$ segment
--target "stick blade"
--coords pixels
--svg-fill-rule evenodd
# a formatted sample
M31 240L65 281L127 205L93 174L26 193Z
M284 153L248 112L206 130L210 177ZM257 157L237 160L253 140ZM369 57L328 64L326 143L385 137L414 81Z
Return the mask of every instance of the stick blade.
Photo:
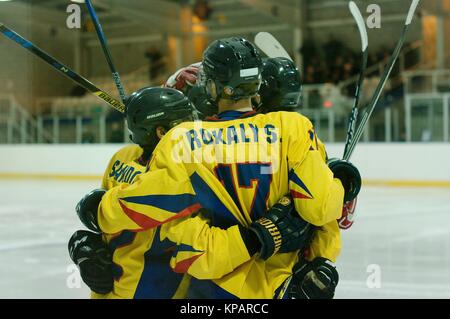
M405 25L406 24L407 25L411 24L412 21L418 5L420 1L421 0L413 0L408 13L408 14Z
M254 43L270 58L283 57L293 61L292 59L283 47L275 37L271 34L267 32L259 32L255 37Z
M355 2L351 1L349 3L349 7L350 11L354 18L357 24L360 34L361 38L362 50L363 52L367 49L368 45L368 36L366 27L364 19L360 11Z

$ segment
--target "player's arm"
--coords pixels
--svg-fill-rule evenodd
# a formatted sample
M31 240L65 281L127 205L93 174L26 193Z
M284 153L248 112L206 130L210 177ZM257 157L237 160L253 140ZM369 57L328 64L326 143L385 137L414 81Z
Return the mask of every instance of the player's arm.
M266 259L279 252L291 252L305 247L310 241L313 227L298 217L294 210L293 203L288 198L284 198L276 204L260 219L251 224L249 228L238 225L232 226L226 229L210 226L209 221L205 215L201 212L197 215L190 218L177 220L161 226L161 239L167 238L177 245L176 251L171 259L170 264L175 272L186 272L199 279L213 279L220 278L229 273L252 257Z
M294 200L297 211L305 220L317 226L321 226L340 218L342 213L342 207L344 203L344 197L354 196L358 193L348 187L353 185L353 180L346 175L351 171L350 167L357 172L356 168L352 165L346 162L340 162L331 169L324 160L323 156L319 150L318 142L311 123L304 117L299 115L287 120L287 122L296 129L290 130L288 151L289 169L290 167L289 180L289 186L291 194Z
M322 257L331 260L332 262L336 262L336 260L340 253L341 249L341 236L337 221L333 221L320 227L317 227L312 241L308 249L308 253L306 257L307 260L311 261L318 257Z
M201 207L196 199L188 178L184 178L181 174L169 175L165 169L160 169L139 175L134 183L130 185L121 185L111 189L105 193L98 207L98 223L101 231L107 234L114 234L124 230L137 231L142 231L153 228L170 221L180 218L189 216Z
M340 229L344 229L345 230L351 228L354 222L355 217L355 213L357 202L356 196L353 200L347 201L344 204L342 210L342 216L338 220L338 224ZM324 162L329 163L328 155L324 143L316 136L317 141L316 146L324 161Z
M176 249L170 263L175 272L187 272L197 278L202 279L210 279L219 278L228 273L255 255L259 258L266 259L279 252L291 252L303 248L309 243L313 228L310 224L301 219L295 211L293 202L287 198L283 198L268 211L264 217L252 223L248 228L236 225L225 229L210 226L209 222L201 210L196 214L192 216L176 218L161 225L161 240L168 239L176 244ZM99 203L106 194L104 190L95 190L86 195L77 206L77 213L80 219L86 227L93 231L98 232L106 226L99 224L96 214Z

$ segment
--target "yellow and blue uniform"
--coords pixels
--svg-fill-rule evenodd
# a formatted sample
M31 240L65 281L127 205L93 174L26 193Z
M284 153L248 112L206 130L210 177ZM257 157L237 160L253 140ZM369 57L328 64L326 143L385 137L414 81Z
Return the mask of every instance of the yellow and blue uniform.
M336 221L341 215L344 193L341 182L334 178L325 161L311 123L307 118L295 113L279 112L262 115L229 111L221 114L217 122L184 123L169 131L154 151L148 172L138 176L136 182L129 186L122 185L112 189L104 195L98 214L99 225L104 233L112 234L125 230L140 233L160 226L160 240L168 239L178 245L169 262L175 272L186 272L196 278L190 281L189 297L206 298L272 298L291 273L291 269L298 259L297 252L274 255L265 262L256 256L249 256L238 229L238 224L247 226L260 217L284 195L290 193L293 198L297 212L307 221L320 227L311 245L309 259L319 256L335 261L340 251L340 232ZM191 216L201 208L205 209L199 215Z
M149 229L149 230L137 233L124 230L115 234L105 234L104 239L108 244L112 252L113 262L114 291L106 295L92 293L92 298L163 298L182 297L188 282L188 274L184 280L182 274L174 273L169 266L171 251L175 245L167 240L159 241L159 229ZM130 145L124 147L114 154L105 171L102 182L102 188L107 190L120 185L128 185L133 183L138 176L146 171L146 166L139 161L144 149L136 145Z
M127 145L114 154L109 163L104 173L102 181L102 189L108 190L122 184L132 184L138 175L139 175L146 171L146 165L138 162L143 153L143 149L137 145L132 145Z

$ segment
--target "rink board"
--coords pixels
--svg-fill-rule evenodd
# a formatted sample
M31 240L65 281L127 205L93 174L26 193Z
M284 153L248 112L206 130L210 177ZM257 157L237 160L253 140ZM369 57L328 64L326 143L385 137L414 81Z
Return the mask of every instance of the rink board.
M366 185L413 186L421 186L450 187L450 170L447 165L450 161L450 144L438 143L425 144L421 143L414 144L400 143L372 143L358 145L351 160L359 167ZM6 145L0 146L0 177L7 178L71 179L76 180L97 179L103 174L104 170L112 155L123 145L119 144L94 144L68 145ZM328 144L327 149L330 157L337 157L342 156L343 144Z

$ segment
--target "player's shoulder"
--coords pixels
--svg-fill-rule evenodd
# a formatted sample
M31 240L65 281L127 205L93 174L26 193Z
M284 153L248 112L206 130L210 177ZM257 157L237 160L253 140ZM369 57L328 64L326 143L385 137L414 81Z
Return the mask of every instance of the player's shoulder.
M141 156L143 151L141 147L135 144L131 144L125 146L120 149L113 155L112 160L119 160L123 162L126 162L134 160L140 157Z
M272 119L278 119L284 125L301 125L310 126L311 124L310 120L305 116L300 113L296 112L288 111L279 111L275 112L267 113L266 116Z
M201 123L203 121L186 121L188 122L183 122L172 128L161 138L153 152L154 155L160 152L167 152L168 148L172 148L172 147L180 142L191 130L196 129L203 127Z

